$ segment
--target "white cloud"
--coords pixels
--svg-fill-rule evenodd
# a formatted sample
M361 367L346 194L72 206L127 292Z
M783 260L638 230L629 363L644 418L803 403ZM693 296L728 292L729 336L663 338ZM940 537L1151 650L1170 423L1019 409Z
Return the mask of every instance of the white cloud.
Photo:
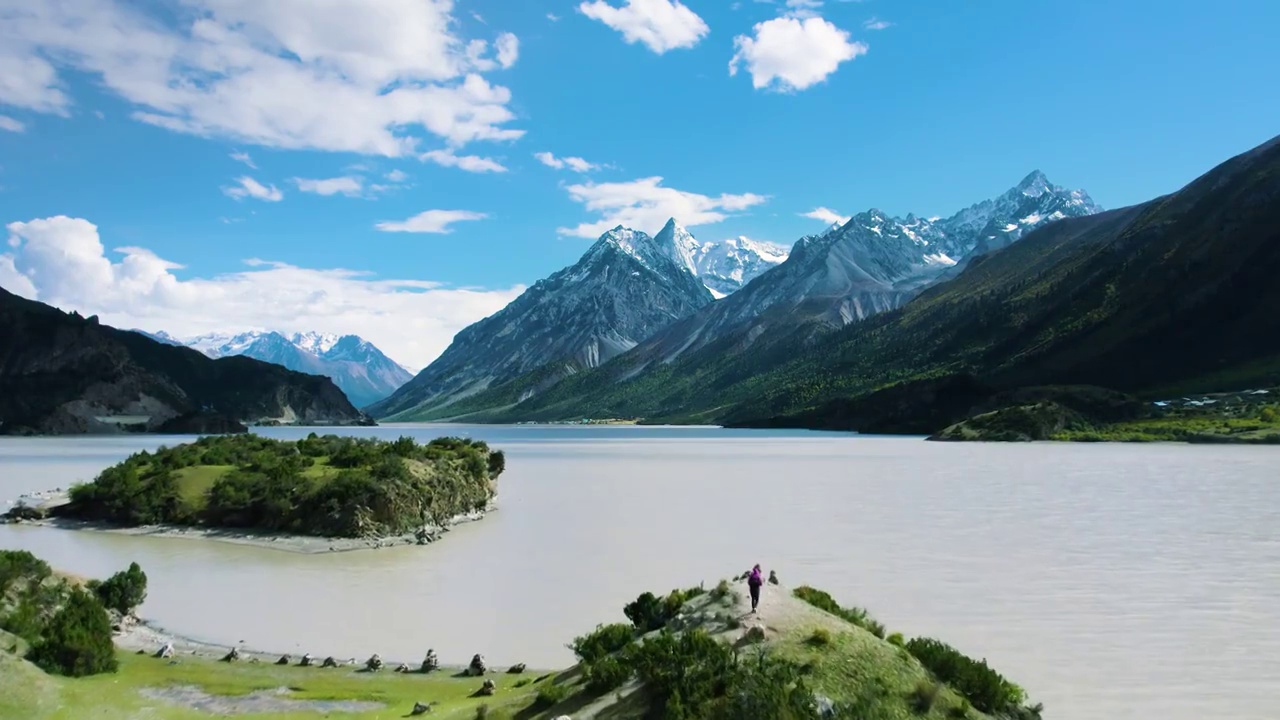
M430 233L439 234L447 234L452 232L451 225L458 222L479 220L487 218L487 214L461 210L442 210L435 209L425 211L403 221L385 221L375 224L376 229L386 232Z
M804 18L817 16L817 12L823 5L822 0L786 0L785 6L789 9L789 16Z
M253 178L246 176L241 176L235 180L238 185L222 189L224 193L231 197L238 199L250 197L270 202L277 202L283 199L283 193L273 185L264 186Z
M408 175L399 169L394 169L386 174L385 178L392 182L402 182L407 179Z
M431 162L446 167L455 167L468 172L479 173L493 172L498 173L507 172L507 168L499 162L490 158L477 156L458 156L451 150L440 150L436 149L422 154L419 158L426 162Z
M354 176L342 176L328 179L318 179L292 178L300 191L325 196L340 194L350 197L359 197L363 191L363 183L361 178Z
M835 211L825 207L818 207L811 211L801 214L802 216L822 221L827 224L837 224L844 225L852 218L849 216L845 216Z
M24 132L26 128L25 124L9 116L0 115L0 130L18 133Z
M868 30L877 31L886 29L892 26L890 22L878 19L874 17L866 21L865 20L863 27Z
M627 182L609 183L589 183L572 185L567 188L571 199L584 205L587 210L601 216L599 220L569 228L559 228L560 234L590 238L594 238L619 225L648 232L655 232L670 218L674 217L687 227L717 223L728 217L727 213L744 210L767 201L767 197L751 193L739 194L723 194L713 197L661 186L662 177L648 177Z
M0 35L3 40L0 44L0 104L9 105L34 111L67 116L70 99L61 88L55 68L45 59L36 55L22 52L23 47L8 37L15 27ZM7 12L4 21L9 22Z
M312 0L193 0L165 5L164 22L140 10L151 5L118 0L61 0L57 2L6 2L0 41L0 102L37 111L65 114L72 101L62 89L59 70L83 72L136 107L133 118L178 132L223 137L267 146L396 156L413 153L425 135L440 137L455 146L482 140L511 140L524 133L505 126L514 119L509 89L490 84L481 74L516 62L519 42L504 33L493 43L460 37L451 0L348 0L317 3Z
M508 32L499 35L495 43L497 61L500 66L505 69L513 66L517 60L519 55L519 41L516 35Z
M244 164L253 169L257 169L257 167L250 156L247 152L234 152L230 154L231 159Z
M754 25L755 37L737 36L734 40L736 51L728 66L730 75L736 75L740 64L745 65L752 78L753 87L757 89L769 88L784 91L802 90L822 81L835 72L840 64L866 53L868 49L866 44L850 40L849 34L821 17L780 17Z
M554 22L558 22L560 18L559 16L552 13L547 13L546 17L549 21Z
M499 310L523 291L523 287L489 290L451 288L435 282L420 280L378 279L367 273L343 269L310 269L279 262L251 261L247 271L216 276L179 279L170 271L179 267L142 248L119 248L108 257L96 226L84 219L60 216L8 224L12 251L0 255L0 286L24 296L87 315L98 314L104 323L118 327L163 330L181 338L214 332L242 332L248 330L313 331L359 334L411 368L421 368L441 353L458 330Z
M538 161L547 166L556 169L562 169L566 167L577 172L584 173L599 169L601 166L576 156L558 157L549 152L538 152L533 155Z
M628 44L642 43L655 53L661 54L674 49L691 48L710 32L707 24L694 12L677 0L624 0L625 6L615 7L604 0L594 0L579 4L578 11L590 18L594 19L621 33Z

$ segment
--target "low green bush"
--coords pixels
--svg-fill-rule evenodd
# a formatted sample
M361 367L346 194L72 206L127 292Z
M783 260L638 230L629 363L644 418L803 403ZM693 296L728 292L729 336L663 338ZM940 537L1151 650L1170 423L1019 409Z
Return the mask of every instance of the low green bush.
M34 644L28 655L29 660L47 672L77 677L117 671L118 666L111 630L105 608L96 597L83 590L77 588L72 590L65 604L52 618L39 641Z
M621 687L631 676L631 668L613 656L606 656L584 664L584 678L589 692L603 694Z
M896 632L887 636L886 641L898 647L905 647L906 641L902 633Z
M138 564L134 561L127 570L114 574L104 582L90 581L88 588L95 593L106 608L115 610L123 615L129 615L144 602L147 591L147 577Z
M932 711L942 690L942 686L937 682L929 680L921 680L909 694L909 704L916 713L926 715Z
M864 629L882 639L885 637L885 626L873 619L865 609L853 607L845 608L839 605L829 593L809 586L801 586L793 589L793 595L799 599L819 609L841 618L859 627Z
M831 634L826 628L816 628L806 641L809 645L816 647L824 647L831 644Z
M533 703L533 708L539 710L550 708L566 700L571 692L569 686L553 683L547 683L541 685Z
M620 651L631 643L635 637L635 631L632 626L620 623L605 625L600 625L593 631L586 635L575 638L569 647L581 662L591 663Z
M1007 680L983 661L976 661L941 641L929 638L912 638L905 647L940 681L949 685L962 695L979 711L990 714L1005 714L1017 711L1025 700L1025 695L1021 688Z

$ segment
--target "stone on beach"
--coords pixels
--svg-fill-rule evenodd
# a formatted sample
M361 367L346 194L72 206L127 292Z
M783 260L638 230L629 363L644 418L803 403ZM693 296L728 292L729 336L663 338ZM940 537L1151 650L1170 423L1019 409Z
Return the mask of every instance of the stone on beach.
M238 648L233 647L222 659L223 662L233 662L239 660L241 657L241 655Z
M396 667L395 672L398 673L409 673L410 669L407 664L401 663Z
M468 674L475 676L484 675L488 670L484 659L482 655L477 653L472 659L468 667Z
M282 655L276 663L276 665L289 665L291 661L290 657L287 655Z
M172 643L167 643L157 651L155 655L156 658L165 659L171 658L176 653Z
M322 666L324 668L338 668L339 665L335 658L330 656L323 661Z
M774 585L779 585L780 583L775 570L771 570L768 579L768 583Z
M375 653L366 661L365 666L368 671L377 671L381 670L383 666L383 662L379 655Z
M495 694L496 690L496 682L491 679L486 679L477 693L482 696L491 696Z
M310 667L313 663L313 657L310 653L306 653L301 659L298 666L305 667Z
M508 672L512 674L520 674L525 672L527 667L525 663L519 663L514 665L509 668Z
M431 705L420 702L416 702L414 706L410 714L410 715L415 716L425 714L431 710Z
M438 669L439 665L439 660L434 650L435 649L429 649L421 665L421 672L428 673Z

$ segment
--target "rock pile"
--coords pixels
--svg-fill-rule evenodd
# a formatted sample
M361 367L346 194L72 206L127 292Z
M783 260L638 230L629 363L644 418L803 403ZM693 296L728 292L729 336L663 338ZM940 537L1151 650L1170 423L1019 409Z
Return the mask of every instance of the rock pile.
M439 668L439 660L434 650L429 648L421 666L421 672L428 673L433 671Z

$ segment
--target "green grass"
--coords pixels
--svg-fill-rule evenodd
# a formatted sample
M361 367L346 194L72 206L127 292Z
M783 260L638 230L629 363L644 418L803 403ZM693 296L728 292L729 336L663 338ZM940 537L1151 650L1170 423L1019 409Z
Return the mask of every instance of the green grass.
M175 474L183 501L195 509L204 506L205 493L220 479L236 467L228 465L209 465L207 466L193 466L180 469Z
M479 678L454 678L447 670L427 676L384 671L373 675L346 669L282 667L266 664L227 664L208 659L180 658L176 665L147 656L120 653L120 672L75 680L49 676L9 653L9 644L0 643L0 720L130 720L143 717L153 720L183 720L211 717L195 710L144 697L140 689L193 685L212 695L235 696L284 687L295 689L288 697L297 700L350 700L383 703L386 707L362 713L330 715L351 720L368 720L405 717L416 702L439 702L427 717L472 720L479 705L488 705L490 718L539 717L524 711L534 702L537 684L516 688L514 681L499 675L492 675L498 685L497 695L485 698L470 697L483 681ZM314 711L261 714L240 714L233 716L245 720L311 720L324 714Z
M813 643L814 635L825 628L800 629L774 641L770 648L776 655L807 668L807 682L819 692L839 703L866 702L866 716L882 720L894 720L912 718L947 718L949 710L962 706L962 699L950 688L942 687L930 710L921 714L912 709L912 698L920 686L931 681L929 674L910 654L857 627L850 627L845 632L828 632L826 643ZM953 717L981 718L986 716L974 712Z

